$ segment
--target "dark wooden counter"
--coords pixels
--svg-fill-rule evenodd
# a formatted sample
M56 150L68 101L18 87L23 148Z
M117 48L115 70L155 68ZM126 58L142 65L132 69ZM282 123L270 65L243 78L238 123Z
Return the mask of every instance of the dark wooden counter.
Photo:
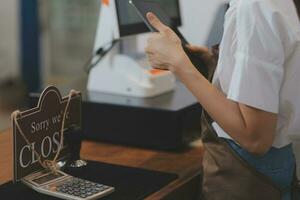
M84 140L81 151L81 155L82 159L99 161L114 164L160 171L164 172L175 173L179 175L179 179L171 183L156 193L148 197L147 200L162 199L187 199L189 200L196 199L199 193L201 184L200 182L201 172L201 166L203 151L202 147L189 149L180 153L166 152L162 152L135 148L109 144L99 143ZM11 130L8 130L0 134L0 185L12 179L12 135Z

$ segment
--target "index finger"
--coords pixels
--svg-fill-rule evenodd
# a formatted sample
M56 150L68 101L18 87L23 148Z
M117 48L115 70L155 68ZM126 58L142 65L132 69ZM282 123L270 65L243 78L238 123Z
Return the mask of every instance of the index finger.
M168 26L167 26L161 22L157 16L151 12L148 12L147 14L147 18L150 24L156 29L160 32L162 32L166 30L167 28L168 30Z

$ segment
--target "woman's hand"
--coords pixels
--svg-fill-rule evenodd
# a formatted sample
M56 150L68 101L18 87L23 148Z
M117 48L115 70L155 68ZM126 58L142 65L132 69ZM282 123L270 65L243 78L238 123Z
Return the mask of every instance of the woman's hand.
M182 47L182 43L180 39L173 30L168 27L161 22L153 13L148 13L147 17L151 25L159 31L158 33L152 33L148 40L148 44L145 50L147 54L148 59L152 67L171 71L177 75L178 70L190 70L186 67L190 65L190 61L188 57L184 51ZM217 57L214 51L210 51L208 48L204 47L191 46L187 46L187 49L193 53L198 55L204 62L208 68L211 75L214 70L217 63Z
M165 70L169 70L175 72L183 63L188 61L189 59L185 53L182 47L182 43L179 37L174 33L172 29L163 24L153 13L147 13L147 17L152 26L160 32L152 33L148 40L148 44L145 50L149 61L152 67Z

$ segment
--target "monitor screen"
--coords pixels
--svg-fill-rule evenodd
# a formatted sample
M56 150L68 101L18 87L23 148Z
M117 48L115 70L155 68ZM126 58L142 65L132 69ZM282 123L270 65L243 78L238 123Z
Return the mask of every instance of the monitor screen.
M129 4L129 0L115 0L116 2L117 13L118 17L119 25L120 37L124 36L142 33L147 32L149 32L149 29L138 15L132 6L132 5ZM151 0L152 2L156 2L160 4L161 6L165 11L172 19L172 23L176 26L180 26L181 25L181 21L179 4L179 0Z

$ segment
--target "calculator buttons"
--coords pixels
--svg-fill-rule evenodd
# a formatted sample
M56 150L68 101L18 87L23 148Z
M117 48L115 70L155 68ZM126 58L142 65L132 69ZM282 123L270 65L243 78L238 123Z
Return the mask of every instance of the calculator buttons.
M112 188L108 186L92 182L77 178L71 178L71 179L64 182L60 184L56 185L55 191L61 193L66 194L84 199L100 193L102 194L103 193L106 191L111 192Z

